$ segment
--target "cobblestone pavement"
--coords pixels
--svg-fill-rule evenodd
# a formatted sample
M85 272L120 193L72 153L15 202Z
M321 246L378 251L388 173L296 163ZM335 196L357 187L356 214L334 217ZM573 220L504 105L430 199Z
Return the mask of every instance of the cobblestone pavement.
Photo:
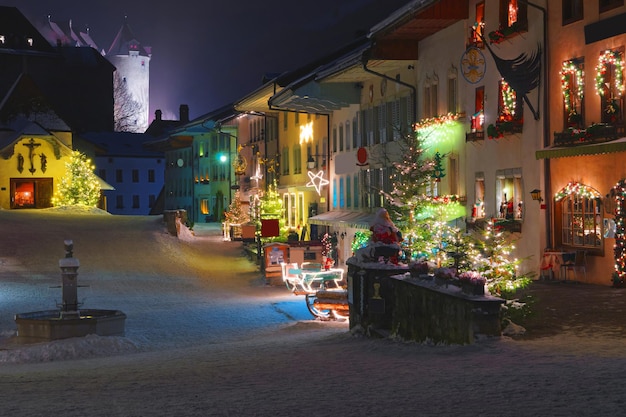
M600 336L621 337L626 336L626 288L618 288L572 282L554 281L534 281L529 287L518 292L517 296L523 301L528 301L531 307L531 313L526 317L515 321L526 328L526 333L515 338L526 339L532 339L555 335L560 333L569 332L582 336L596 337Z

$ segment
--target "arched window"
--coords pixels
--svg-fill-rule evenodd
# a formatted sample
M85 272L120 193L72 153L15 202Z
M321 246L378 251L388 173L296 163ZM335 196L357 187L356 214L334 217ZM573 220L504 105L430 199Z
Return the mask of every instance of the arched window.
M583 184L572 182L557 193L555 197L557 219L562 233L555 237L560 241L560 245L572 248L579 248L599 252L603 250L603 225L601 207L601 194L596 190Z

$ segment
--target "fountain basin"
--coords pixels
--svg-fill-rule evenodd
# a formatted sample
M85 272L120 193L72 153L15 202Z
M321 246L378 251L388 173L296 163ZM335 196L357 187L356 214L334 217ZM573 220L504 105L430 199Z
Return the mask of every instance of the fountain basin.
M24 313L15 315L18 340L22 343L31 343L85 336L89 334L94 334L102 336L124 336L126 315L122 312L117 310L82 309L75 312L66 312L58 310L49 310Z

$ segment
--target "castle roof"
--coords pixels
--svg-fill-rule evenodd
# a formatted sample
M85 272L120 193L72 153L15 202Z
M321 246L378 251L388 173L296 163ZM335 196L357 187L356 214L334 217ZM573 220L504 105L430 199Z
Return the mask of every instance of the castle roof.
M151 56L151 48L143 45L137 40L132 30L126 20L125 20L117 35L107 53L108 56L123 55L127 55L131 52L137 52L143 56Z

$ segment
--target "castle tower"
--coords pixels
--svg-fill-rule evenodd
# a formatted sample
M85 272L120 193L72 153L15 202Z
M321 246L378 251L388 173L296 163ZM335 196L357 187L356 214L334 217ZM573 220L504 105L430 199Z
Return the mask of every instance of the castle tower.
M106 54L106 59L116 67L117 79L114 83L116 107L115 114L115 119L116 130L120 130L143 133L148 128L149 112L149 66L151 55L151 47L143 45L138 41L125 19L124 23Z

